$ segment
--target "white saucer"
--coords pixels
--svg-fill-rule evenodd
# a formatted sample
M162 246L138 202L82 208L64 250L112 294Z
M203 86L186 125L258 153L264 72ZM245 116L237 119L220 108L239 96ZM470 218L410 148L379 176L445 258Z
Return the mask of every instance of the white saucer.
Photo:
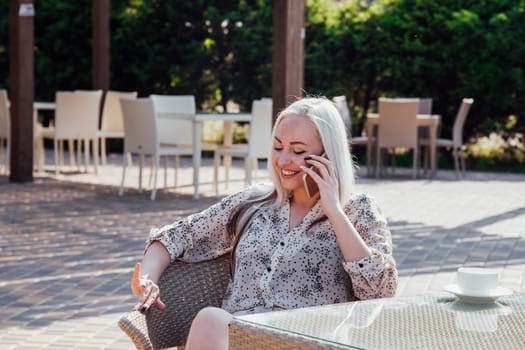
M477 293L464 291L459 286L455 284L451 284L443 287L444 290L457 296L461 301L475 303L483 303L492 302L496 300L500 297L512 294L512 290L503 287L499 287L488 291L481 291Z

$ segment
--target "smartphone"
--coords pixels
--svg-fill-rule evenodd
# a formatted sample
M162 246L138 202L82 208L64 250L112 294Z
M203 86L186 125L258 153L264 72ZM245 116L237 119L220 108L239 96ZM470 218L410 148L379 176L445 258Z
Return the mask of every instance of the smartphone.
M308 198L312 198L313 197L318 193L319 189L317 184L315 180L310 176L306 173L303 176L303 181ZM317 174L321 174L316 166L311 166L308 168L314 170ZM323 153L322 155L321 153L321 157L325 157L325 153Z

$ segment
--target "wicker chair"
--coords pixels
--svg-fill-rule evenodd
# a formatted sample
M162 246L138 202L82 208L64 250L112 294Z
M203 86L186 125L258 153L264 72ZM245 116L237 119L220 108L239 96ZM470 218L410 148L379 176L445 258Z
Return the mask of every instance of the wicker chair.
M192 320L199 310L207 306L220 306L230 278L230 254L228 253L215 259L196 263L188 263L177 261L171 264L162 275L159 284L162 300L168 307L163 312L152 306L144 315L137 311L130 312L121 317L118 323L120 328L130 337L137 349L144 350L159 349L182 346L186 340Z

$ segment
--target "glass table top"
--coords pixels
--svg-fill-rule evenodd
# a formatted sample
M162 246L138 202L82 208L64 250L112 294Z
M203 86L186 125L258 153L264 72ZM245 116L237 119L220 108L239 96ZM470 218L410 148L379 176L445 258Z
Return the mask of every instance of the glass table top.
M298 309L239 316L234 318L234 323L241 325L243 323L263 329L296 335L344 348L371 349L482 349L525 349L525 295L519 294L503 297L494 302L482 303L467 303L447 294L379 299Z

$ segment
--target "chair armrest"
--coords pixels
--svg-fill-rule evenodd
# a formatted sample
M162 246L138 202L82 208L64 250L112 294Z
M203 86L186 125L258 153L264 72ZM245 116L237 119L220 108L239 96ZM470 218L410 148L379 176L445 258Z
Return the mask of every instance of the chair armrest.
M124 315L119 319L118 324L122 331L128 335L131 339L135 346L137 350L153 350L153 346L150 341L147 329L146 319L145 315L137 311L133 311Z
M163 312L154 307L150 308L141 318L136 315L136 311L123 316L119 322L119 326L132 340L138 349L153 349L166 348L183 345L186 340L192 320L200 309L209 306L220 307L230 279L230 254L228 253L215 259L194 263L188 263L180 261L175 261L163 273L159 281L159 285L161 298L167 307Z

